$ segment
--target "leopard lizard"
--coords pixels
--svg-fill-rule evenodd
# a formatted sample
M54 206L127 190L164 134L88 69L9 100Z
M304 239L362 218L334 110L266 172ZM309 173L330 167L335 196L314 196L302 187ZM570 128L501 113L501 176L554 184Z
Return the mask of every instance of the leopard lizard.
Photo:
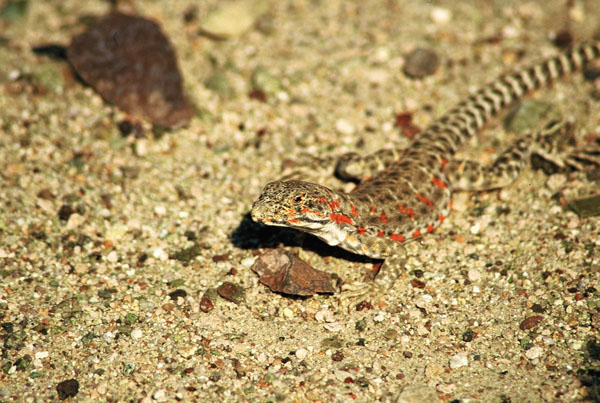
M491 119L508 106L532 91L546 86L565 75L580 69L583 64L600 58L600 41L584 44L534 65L502 76L480 89L417 135L408 148L401 150L382 150L367 156L352 153L342 156L335 170L339 176L360 181L357 187L349 193L340 192L318 184L295 180L282 180L268 183L252 206L251 215L254 221L264 224L292 228L312 234L329 244L357 254L384 260L373 282L348 284L342 297L355 301L361 298L370 299L382 294L392 286L404 268L406 260L404 243L431 232L445 220L452 206L453 191L479 191L504 187L516 179L528 160L530 153L543 136L524 136L505 151L490 166L483 166L473 161L464 161L452 159L458 148L481 129ZM546 130L551 132L557 125L553 123Z

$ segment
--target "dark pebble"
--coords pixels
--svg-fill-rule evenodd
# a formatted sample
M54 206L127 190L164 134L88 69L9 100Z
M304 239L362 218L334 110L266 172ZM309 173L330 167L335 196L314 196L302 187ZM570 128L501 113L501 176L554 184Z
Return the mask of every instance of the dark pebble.
M18 350L22 349L25 345L25 341L27 337L27 333L22 330L14 332L5 337L4 342L4 348L8 350Z
M476 336L475 332L473 330L469 329L465 331L462 336L462 340L465 342L471 342Z
M334 352L331 357L334 362L339 362L343 360L344 358L344 356L342 352L338 351Z
M212 259L215 263L229 260L229 254L225 253L227 254L215 255L212 258Z
M544 307L540 304L536 303L534 303L531 308L532 311L536 313L544 313L545 311Z
M418 278L422 278L424 274L423 270L419 269L417 269L413 271L414 276Z
M56 388L58 394L59 400L64 400L69 397L77 396L79 389L79 382L75 379L70 379L59 383Z
M404 73L411 78L422 78L433 74L437 69L439 65L439 58L436 53L430 50L421 48L417 48L406 56L406 62L404 68Z
M65 205L67 204L61 206L58 212L58 216L60 220L65 221L67 221L69 218L74 212L73 208L69 205Z
M182 262L187 263L191 261L197 257L201 252L201 247L197 244L195 244L187 248L185 248L175 253L172 257L173 258Z
M537 325L543 320L543 316L531 316L522 321L519 327L520 327L521 330L527 330L531 329Z
M22 357L16 360L14 364L19 371L24 371L28 369L32 361L32 359L31 355L27 354Z
M402 353L405 358L409 359L413 357L413 353L409 351L403 351Z
M184 94L182 77L180 73L174 48L155 21L137 16L113 12L99 18L84 32L74 37L67 49L67 56L74 69L82 79L93 87L107 101L116 105L129 114L138 117L145 117L155 125L173 128L185 125L195 112Z
M373 309L373 307L371 303L367 301L362 301L356 305L356 310L360 312L361 311L365 310L369 310Z
M411 285L415 288L424 289L426 285L426 283L422 281L415 279L414 278L411 282Z
M170 293L169 292L169 297L174 301L175 301L180 297L184 298L187 296L187 292L185 290L181 289L178 289L174 291Z
M232 302L238 304L244 301L245 297L245 293L242 287L236 284L229 282L225 282L220 285L217 289L218 294L223 298Z
M556 33L556 37L554 39L554 44L558 47L562 48L566 48L570 46L573 42L573 37L569 30L562 30Z
M4 322L0 324L0 326L5 332L9 334L14 332L14 326L12 322Z

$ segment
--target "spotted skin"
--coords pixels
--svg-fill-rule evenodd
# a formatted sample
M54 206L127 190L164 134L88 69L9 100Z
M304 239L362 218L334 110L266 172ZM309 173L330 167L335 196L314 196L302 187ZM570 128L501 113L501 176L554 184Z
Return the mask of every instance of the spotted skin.
M492 118L509 105L529 93L581 68L584 63L600 58L600 42L585 44L535 65L503 76L482 88L439 119L417 136L409 147L403 150L383 150L370 155L349 154L341 158L336 168L338 176L360 182L351 193L339 192L314 183L293 180L272 182L266 185L257 201L253 204L251 214L254 220L263 224L290 227L313 234L327 243L355 253L384 261L374 281L366 284L359 283L347 286L343 297L353 301L373 298L381 295L392 286L405 266L406 254L404 243L431 232L445 220L452 206L452 194L454 190L483 190L505 186L518 176L538 136L520 139L489 167L483 167L474 162L454 160L453 156L461 145L480 130Z

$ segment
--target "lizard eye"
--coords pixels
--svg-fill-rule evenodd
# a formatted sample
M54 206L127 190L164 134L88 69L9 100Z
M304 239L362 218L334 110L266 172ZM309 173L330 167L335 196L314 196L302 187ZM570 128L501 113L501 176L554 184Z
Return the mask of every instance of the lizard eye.
M302 201L302 197L301 196L297 196L294 198L294 202L296 203L300 203Z

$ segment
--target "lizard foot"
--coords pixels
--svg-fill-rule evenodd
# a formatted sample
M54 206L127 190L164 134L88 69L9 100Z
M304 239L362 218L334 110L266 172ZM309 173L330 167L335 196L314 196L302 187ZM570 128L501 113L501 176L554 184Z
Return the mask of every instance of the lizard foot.
M340 304L345 308L349 310L353 307L362 302L374 303L379 298L384 295L388 287L387 287L374 281L366 283L360 282L351 284L347 284L342 287L342 292L340 296Z

